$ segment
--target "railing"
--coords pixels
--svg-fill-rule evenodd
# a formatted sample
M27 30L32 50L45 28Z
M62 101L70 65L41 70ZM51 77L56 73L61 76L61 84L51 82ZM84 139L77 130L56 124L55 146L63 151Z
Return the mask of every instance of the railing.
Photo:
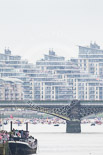
M24 107L22 106L27 107L29 107L31 103L32 104L36 106L39 105L37 106L41 106L45 105L43 106L47 105L50 106L48 105L52 106L56 106L57 104L57 106L70 105L72 101L73 100L60 100L54 101L56 100L51 101L47 100L46 101L44 100L38 101L40 100L29 100L31 101L26 100L16 101L15 100L13 101L14 100L10 101L5 100L7 101L1 100L0 101L0 107L5 107L9 106L13 107L14 106L21 107L19 106ZM89 105L94 106L92 105L102 106L103 104L103 100L80 100L80 105L83 106L91 106Z

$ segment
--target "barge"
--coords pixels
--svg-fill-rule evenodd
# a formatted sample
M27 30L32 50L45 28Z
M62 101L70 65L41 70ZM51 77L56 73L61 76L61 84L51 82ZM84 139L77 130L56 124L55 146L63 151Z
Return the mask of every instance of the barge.
M35 137L29 136L28 125L28 123L26 123L26 131L22 130L18 130L12 129L12 121L11 123L11 132L10 137L8 142L9 148L9 154L12 155L25 155L36 154L37 150L37 139L33 138Z

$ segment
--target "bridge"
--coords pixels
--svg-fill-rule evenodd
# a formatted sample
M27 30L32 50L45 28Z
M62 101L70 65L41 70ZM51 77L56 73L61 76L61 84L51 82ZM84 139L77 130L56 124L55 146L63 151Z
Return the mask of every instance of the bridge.
M74 100L54 101L37 101L33 100L31 101L27 101L21 100L23 101L0 101L0 108L21 108L30 110L35 111L36 111L49 114L60 118L66 120L66 132L69 133L80 133L81 131L81 119L84 117L88 116L92 114L97 114L103 112L103 100Z

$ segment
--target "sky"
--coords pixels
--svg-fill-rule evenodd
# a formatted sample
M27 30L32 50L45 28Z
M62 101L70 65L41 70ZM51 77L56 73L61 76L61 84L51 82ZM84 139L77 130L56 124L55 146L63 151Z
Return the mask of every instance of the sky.
M66 57L66 59L70 59L72 57L78 57L78 45L86 46L90 44L91 41L96 43L100 45L103 50L103 0L0 0L0 53L3 53L5 48L9 48L12 52L13 55L20 55L32 62L36 63L35 62L43 57L43 55L48 53L49 49L53 49L56 53L58 55Z

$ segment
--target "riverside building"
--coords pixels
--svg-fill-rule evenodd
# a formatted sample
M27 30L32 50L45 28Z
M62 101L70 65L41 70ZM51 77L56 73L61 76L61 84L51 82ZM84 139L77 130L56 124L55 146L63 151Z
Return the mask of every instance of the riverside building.
M2 78L9 77L19 79L23 81L22 84L24 97L22 97L26 100L30 100L31 99L30 88L30 80L29 75L28 77L26 73L29 72L30 69L32 72L33 64L27 62L29 61L21 59L21 56L16 55L12 55L10 50L9 49L5 49L4 53L0 53L0 77Z
M0 100L23 100L24 98L23 90L22 85L22 81L18 79L14 78L10 78L6 77L7 78L0 78Z
M71 82L70 83L65 79L65 75L72 70L71 66L69 63L69 61L65 61L65 58L63 57L57 56L54 51L49 51L49 53L48 55L44 55L44 58L36 62L36 67L34 72L27 74L30 76L31 80L31 89L32 99L37 100L65 100L72 99L73 97L73 92ZM77 72L79 71L77 71L74 69L76 73ZM73 65L76 66L73 68L77 67L77 66Z
M87 94L91 97L87 97L87 95L85 96L89 99L102 100L103 98L103 83L102 85L103 81L103 50L99 48L101 47L95 43L90 43L90 46L79 46L79 51L78 58L76 59L72 59L70 60L79 66L80 70L84 71L85 74L89 74L88 75L89 80L91 77L91 81L92 83L88 85L92 85L89 87L91 88L87 88L89 90L88 93L84 93ZM92 78L95 79L93 83ZM88 79L84 80L87 81L88 81ZM84 79L83 77L82 82ZM87 85L89 84L85 84ZM85 88L87 87L83 87Z
M96 76L97 77L103 78L103 50L99 48L101 47L95 43L90 43L90 46L79 46L79 51L78 58L76 59L71 59L72 61L78 65L80 69L84 70L86 72Z
M94 76L87 74L83 71L81 71L80 67L75 63L72 61L68 61L63 57L57 56L54 51L49 51L49 54L44 55L44 58L36 62L36 68L38 70L34 72L36 73L30 74L30 75L32 79L31 86L32 93L32 98L38 100L71 100L75 99L86 100L98 100L103 98L103 81L99 79L98 79Z
M1 99L16 100L22 99L27 100L71 100L75 99L84 100L98 100L103 99L103 82L102 78L98 77L98 76L89 72L88 73L88 68L85 69L81 68L88 65L81 65L81 63L79 63L83 58L83 62L84 64L86 58L82 57L82 53L84 52L80 52L80 55L78 59L67 60L62 56L57 56L55 52L53 50L49 50L49 53L44 55L42 59L37 61L35 66L27 61L22 59L21 56L16 56L11 54L11 51L6 49L4 54L0 54L0 77L1 81L0 83ZM6 90L5 91L7 84L8 86L8 93L5 94ZM14 92L18 91L18 98L17 95L13 94L13 90ZM11 78L11 81L7 79L6 80L7 77ZM9 93L9 98L8 96Z

